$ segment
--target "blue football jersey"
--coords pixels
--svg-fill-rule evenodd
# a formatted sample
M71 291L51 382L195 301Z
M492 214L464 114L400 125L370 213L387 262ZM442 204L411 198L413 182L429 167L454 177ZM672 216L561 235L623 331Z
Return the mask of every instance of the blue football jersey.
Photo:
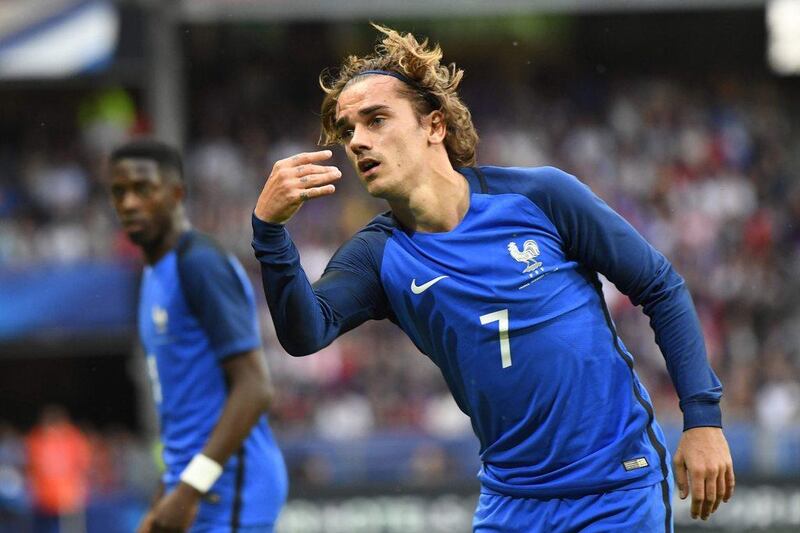
M240 264L222 251L207 237L191 231L182 235L178 245L155 264L144 268L139 305L139 326L141 339L145 349L159 416L165 471L163 481L168 491L178 483L180 474L194 455L202 451L219 419L227 398L227 385L221 364L225 359L261 347L253 291ZM266 416L262 416L239 450L226 462L222 475L204 498L197 520L204 523L237 524L242 526L274 523L286 497L287 477L283 459L270 430Z
M406 230L388 213L377 217L337 251L320 280L312 286L302 273L296 251L284 228L254 219L254 248L261 263L264 288L281 344L295 356L313 352L365 320L387 318L395 322L440 369L459 407L469 416L479 441L482 466L479 476L484 492L531 498L567 497L661 484L664 497L668 498L669 456L649 398L633 370L633 358L617 334L603 298L598 273L602 273L648 314L680 397L686 427L720 425L720 383L708 365L699 322L684 282L663 255L654 250L634 229L575 178L555 168L461 168L471 187L470 205L460 224L449 232L423 233Z

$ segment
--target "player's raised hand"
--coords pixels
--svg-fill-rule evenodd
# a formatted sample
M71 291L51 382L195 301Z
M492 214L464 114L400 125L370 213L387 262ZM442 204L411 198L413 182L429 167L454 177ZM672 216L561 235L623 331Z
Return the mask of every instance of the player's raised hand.
M335 193L334 182L341 178L341 172L337 167L321 165L320 163L332 157L331 150L322 151L303 153L276 162L260 194L255 210L255 216L261 220L268 222L282 224L288 221L307 200Z
M722 502L727 502L733 494L735 482L732 460L727 442L720 428L712 427L698 427L684 431L673 459L677 484L680 498L685 499L691 491L691 516L695 519L699 517L705 520L716 510Z

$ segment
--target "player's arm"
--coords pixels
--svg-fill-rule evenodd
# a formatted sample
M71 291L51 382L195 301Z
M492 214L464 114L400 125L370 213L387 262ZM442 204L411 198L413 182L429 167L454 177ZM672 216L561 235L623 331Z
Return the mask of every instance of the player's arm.
M198 242L178 253L178 267L181 289L190 311L206 335L228 383L228 394L221 414L201 452L194 456L182 473L178 485L154 506L151 533L186 530L193 523L202 496L212 487L229 458L240 446L269 404L272 388L262 351L253 292L240 265L208 242Z
M147 512L140 522L136 530L136 533L150 533L153 526L153 511L156 506L163 496L165 491L163 481L159 481L159 482L149 508Z
M691 482L692 502L692 516L706 518L724 501L730 499L734 484L733 468L729 450L721 429L721 414L719 403L722 393L721 384L708 363L701 327L691 297L681 276L676 273L667 259L657 251L628 223L575 178L553 169L544 190L533 200L553 222L562 238L568 256L591 269L604 275L648 315L657 342L665 358L667 368L680 399L680 406L684 415L684 433L674 460L681 498L687 495L687 471Z
M261 350L252 350L228 357L221 362L229 388L229 393L221 415L212 433L201 454L221 468L240 447L252 428L268 408L272 399L273 389L267 368ZM185 479L178 484L174 490L161 499L150 514L153 533L163 530L183 530L189 527L193 521L204 492L193 485L191 479Z
M300 195L305 191L309 199L333 193L333 184L319 185L338 178L341 174L333 167L325 167L314 164L317 160L330 158L330 150L308 154L302 154L276 163L260 196L252 218L254 236L252 245L260 265L264 292L279 341L288 353L299 356L315 353L339 336L367 320L385 318L387 303L379 280L378 265L384 239L378 231L362 231L342 247L331 261L322 277L312 285L301 267L299 253L283 225L297 210L305 199Z
M229 394L221 416L202 453L220 464L224 464L232 454L236 452L259 419L270 407L274 394L274 388L261 350L252 350L226 358L222 363L229 389Z
M331 260L321 278L312 285L301 266L299 254L284 226L262 222L254 215L253 220L254 237L252 246L260 263L263 288L278 339L285 350L293 356L302 356L317 352L342 334L368 320L386 318L388 305L379 278L376 255L380 254L381 236L379 231L362 231L340 248Z

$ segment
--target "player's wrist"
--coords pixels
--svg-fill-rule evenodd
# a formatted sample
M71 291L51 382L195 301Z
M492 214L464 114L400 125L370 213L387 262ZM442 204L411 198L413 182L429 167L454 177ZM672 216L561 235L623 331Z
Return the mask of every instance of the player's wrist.
M195 455L180 475L180 481L185 485L195 490L201 495L207 493L221 475L223 470L222 466L211 458L200 453Z
M185 500L188 499L200 499L206 494L201 492L193 486L181 481L177 485L175 490L181 495L181 499Z
M261 208L261 206L257 206L253 212L254 217L261 222L269 224L281 224L278 218L275 214L271 213L265 208Z
M274 222L271 218L263 217L255 210L252 215L252 223L254 230L258 230L269 233L282 233L284 228L284 224L280 222Z

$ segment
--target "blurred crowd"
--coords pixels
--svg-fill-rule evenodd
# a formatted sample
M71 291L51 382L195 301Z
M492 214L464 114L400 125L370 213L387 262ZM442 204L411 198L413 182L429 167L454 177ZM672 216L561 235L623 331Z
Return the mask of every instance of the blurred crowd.
M132 531L156 484L157 470L155 457L144 440L121 428L101 431L74 423L65 409L55 404L43 407L39 422L25 434L0 420L0 533L46 532L85 533L88 520L93 523L92 531Z
M724 415L727 422L751 421L768 430L800 424L800 281L791 273L800 270L800 114L790 89L773 81L718 80L701 83L650 77L570 82L562 91L543 90L534 83L510 83L501 87L469 81L464 94L481 136L478 164L522 166L555 165L577 176L626 218L675 265L690 287L704 329L709 358L725 386ZM87 258L119 257L135 262L140 260L117 227L104 189L104 158L113 144L149 130L132 97L120 90L106 90L80 102L75 136L42 136L39 123L26 126L19 150L0 152L0 268L22 268L34 262L66 263ZM287 356L278 345L262 299L265 347L278 392L271 423L286 437L314 434L333 439L348 439L397 428L446 437L470 433L469 421L457 410L434 366L390 324L369 324L345 336L316 356L298 359ZM267 123L236 108L259 96L247 78L221 87L209 87L193 98L193 124L185 152L191 218L196 227L211 234L242 260L260 294L258 267L250 247L250 215L266 174L277 159L315 148L319 128L313 111L288 108ZM365 195L339 149L333 158L345 175L335 196L308 203L288 225L309 276L315 280L338 246L385 205ZM681 411L646 317L608 283L606 296L623 339L637 359L637 370L651 393L660 420L678 424Z

